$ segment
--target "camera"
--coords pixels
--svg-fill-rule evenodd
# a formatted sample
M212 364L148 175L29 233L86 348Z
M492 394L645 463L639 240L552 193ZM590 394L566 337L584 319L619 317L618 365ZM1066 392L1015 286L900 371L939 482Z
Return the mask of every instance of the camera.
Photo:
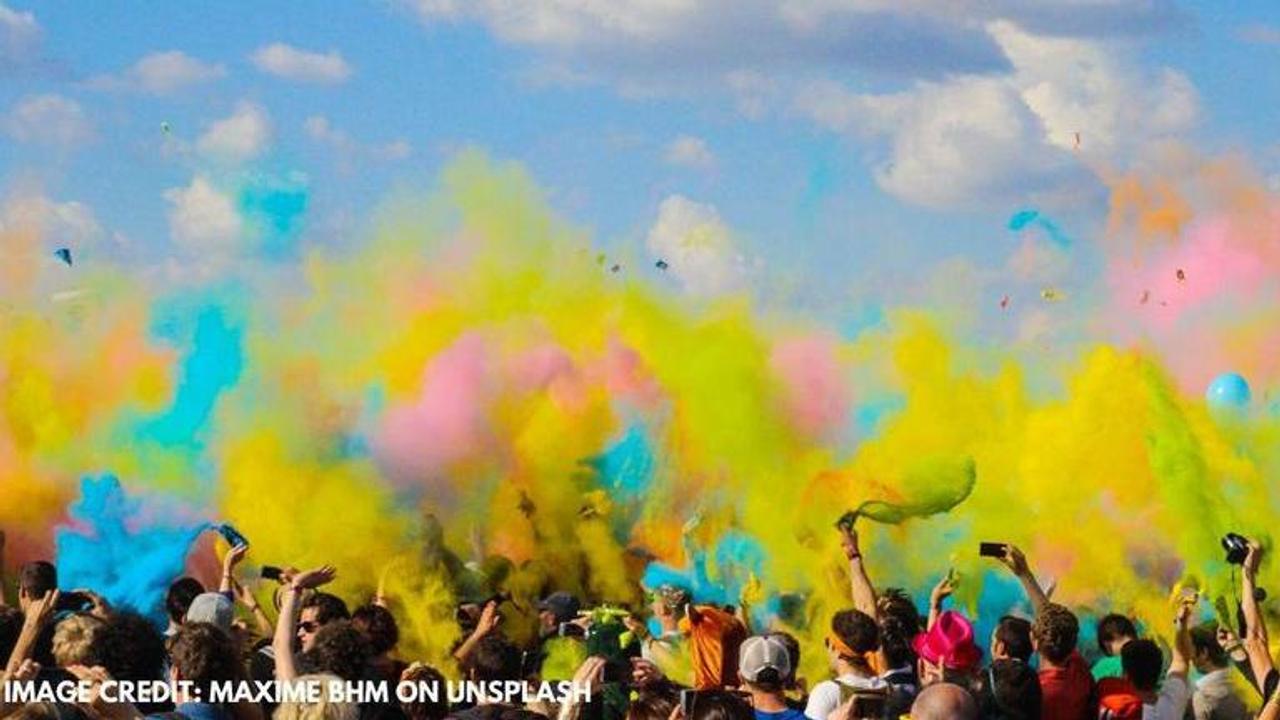
M1228 532L1221 540L1221 544L1226 553L1226 561L1230 564L1239 565L1243 564L1248 552L1248 540L1244 537L1236 533Z

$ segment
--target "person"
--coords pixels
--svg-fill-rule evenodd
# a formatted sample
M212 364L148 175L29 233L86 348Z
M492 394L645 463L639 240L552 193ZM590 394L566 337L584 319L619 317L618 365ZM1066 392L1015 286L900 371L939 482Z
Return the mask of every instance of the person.
M410 699L402 699L399 706L408 720L442 720L449 715L449 704L445 677L435 668L416 662L409 665L400 676L401 682L417 685L427 685L439 688L434 700L427 692L418 693Z
M991 644L992 660L1015 659L1025 663L1029 662L1034 651L1032 646L1031 631L1032 625L1030 621L1016 616L1007 615L1001 617L992 633Z
M753 720L757 716L753 714L751 706L739 695L723 690L705 690L696 692L690 703L690 710L685 720Z
M1096 629L1097 646L1102 655L1090 669L1095 680L1101 680L1108 677L1119 677L1123 675L1120 653L1126 643L1138 637L1136 628L1131 620L1126 616L1114 613L1106 615L1097 622Z
M19 609L26 615L30 605L58 587L58 578L56 568L53 564L47 561L40 560L26 563L22 565L19 572L18 587Z
M466 680L475 683L486 683L496 681L517 681L521 679L521 651L501 634L486 634L479 640L465 658L462 669ZM544 716L526 710L518 705L482 700L478 705L452 713L450 717L460 720L545 720ZM601 658L600 669L602 674L604 662Z
M870 615L855 609L848 609L836 613L831 622L830 631L826 640L829 663L836 676L834 680L826 680L815 686L808 699L804 714L813 720L825 720L842 703L842 688L855 690L885 690L888 684L879 677L872 665L871 657L879 648L878 625Z
M1196 681L1192 699L1192 707L1195 720L1243 720L1249 717L1248 709L1236 690L1232 678L1232 665L1227 653L1218 641L1217 623L1212 622L1191 628L1190 635L1192 653L1191 662L1201 677Z
M230 633L234 616L234 604L226 595L220 592L206 592L198 595L192 600L184 617L183 624L192 623L205 623L213 625L225 633Z
M97 635L106 622L96 616L85 613L78 613L63 619L56 624L52 640L52 656L59 667L90 664L93 658L93 644Z
M1064 606L1050 602L1031 570L1022 551L1014 545L1006 545L1004 554L998 559L1009 568L1022 585L1033 607L1035 614L1031 630L1032 645L1040 660L1039 678L1042 695L1042 720L1085 720L1093 716L1095 708L1094 682L1088 667L1078 649L1079 622L1075 615Z
M1002 657L993 660L987 670L979 674L974 693L983 718L987 720L1037 720L1041 717L1042 696L1038 675L1023 659Z
M567 592L559 591L551 594L537 604L540 635L544 638L557 635L561 624L571 623L576 620L581 609L581 604L577 597Z
M24 615L18 608L9 606L0 606L0 661L7 660L17 642L20 631L24 621Z
M918 695L911 708L910 720L979 720L979 709L974 698L966 688L951 683L939 682L925 687Z
M1251 676L1266 705L1271 701L1280 682L1280 673L1276 670L1270 651L1268 632L1262 617L1257 596L1256 576L1264 552L1259 544L1250 539L1241 570L1240 612L1244 619L1245 629L1241 643L1247 655Z
M208 702L214 683L230 683L245 679L236 648L227 632L211 624L188 620L168 642L170 664L169 679L175 683L189 683L196 691L190 695L179 685L179 696L174 711L186 720L232 720L232 710L224 705Z
M670 584L661 584L649 594L649 605L651 613L659 628L658 635L652 635L647 625L639 619L631 616L624 618L624 622L629 630L641 641L641 657L661 665L667 665L679 656L684 639L680 629L680 615L684 608L692 602L691 593L686 589Z
M272 714L272 720L360 720L360 707L356 703L334 701L327 692L319 692L317 702L293 701L282 702ZM328 687L329 683L341 681L339 677L327 674L303 675L296 680L302 683L313 683L321 687Z
M645 690L638 692L628 705L626 720L669 720L678 703L678 695L666 688L654 690Z
M168 624L164 634L168 637L173 636L185 621L187 612L192 602L196 597L205 592L203 585L193 577L182 577L172 583L167 590L164 603Z
M686 605L685 618L680 621L680 629L689 639L689 648L692 665L694 687L699 690L713 689L735 684L738 679L737 663L741 644L747 636L746 626L733 612L711 605Z
M765 636L774 639L787 648L791 669L784 682L784 690L787 703L789 707L803 712L807 699L807 682L798 673L800 662L800 644L797 638L789 633L779 630L775 630L765 634Z
M913 648L918 658L918 673L922 687L938 682L947 682L967 687L971 685L979 668L983 653L975 642L973 626L970 621L958 612L947 610L937 614L926 631L917 635L913 642Z
M371 603L358 608L352 613L351 624L364 638L368 646L370 671L379 679L393 681L400 677L408 665L391 657L399 641L398 626L392 614L386 607Z
M350 613L345 602L336 596L329 593L317 591L310 594L301 604L301 612L297 626L297 633L303 652L309 650L319 629L333 621L350 619Z
M351 620L336 620L321 627L314 635L310 648L302 653L301 664L308 673L332 674L349 681L356 681L365 679L370 653L370 648L365 636L354 625Z
M1160 677L1164 657L1159 646L1151 639L1138 639L1127 642L1121 650L1123 674L1122 679L1106 678L1098 686L1100 720L1122 720L1130 718L1145 720L1181 720L1189 705L1191 694L1188 678L1191 657L1193 653L1189 629L1189 620L1194 600L1185 597L1179 604L1175 620L1175 635L1170 663L1162 683Z
M786 680L791 675L792 665L787 647L777 640L768 636L752 636L742 643L739 654L738 672L743 686L750 694L755 720L804 720L805 714L788 706L784 691Z

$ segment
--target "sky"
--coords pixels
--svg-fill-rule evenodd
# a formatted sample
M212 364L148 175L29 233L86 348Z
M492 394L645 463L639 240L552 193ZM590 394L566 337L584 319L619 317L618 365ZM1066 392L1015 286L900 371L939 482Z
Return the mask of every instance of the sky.
M1109 210L1105 174L1140 166L1172 142L1209 154L1242 153L1266 176L1280 173L1280 79L1266 69L1280 61L1280 8L1269 2L1198 3L1169 0L1048 0L1038 3L856 0L388 0L326 4L323 13L307 2L130 3L128 7L6 0L0 9L0 175L7 216L36 213L84 257L105 256L140 264L234 262L252 233L268 254L287 260L290 252L253 228L265 222L308 243L357 243L387 198L427 189L459 150L474 147L527 168L562 216L586 230L600 248L628 259L662 254L662 228L714 227L728 238L730 262L764 269L792 303L818 308L854 295L901 301L924 264L1001 264L1020 244L1007 220L1023 208L1042 210L1066 239L1097 236ZM714 287L727 281L722 267L687 282ZM1071 271L1085 277L1099 268L1082 250Z

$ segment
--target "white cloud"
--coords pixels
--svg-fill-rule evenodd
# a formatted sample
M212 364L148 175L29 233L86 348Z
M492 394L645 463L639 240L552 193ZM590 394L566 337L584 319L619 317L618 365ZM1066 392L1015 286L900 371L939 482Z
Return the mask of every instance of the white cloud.
M704 140L693 136L683 135L673 140L667 147L664 154L664 160L669 164L704 170L713 167L716 159L707 146Z
M319 83L341 83L351 75L351 68L339 52L333 51L326 53L311 52L282 43L275 43L259 48L252 56L252 61L260 70L279 77L297 81Z
M97 89L134 91L160 95L172 93L187 87L214 81L226 76L225 65L206 63L182 52L174 50L154 53L145 56L120 74L99 76L91 79L89 85Z
M647 247L654 258L667 263L669 273L676 277L686 291L693 295L704 296L731 291L742 287L746 274L746 262L736 247L729 229L713 206L696 202L679 195L671 195L661 203L656 221L647 236Z
M30 60L40 44L41 29L33 13L29 11L16 11L0 1L0 70L8 65L18 65Z
M304 133L315 142L331 149L337 156L344 170L353 170L357 161L364 157L385 161L395 161L407 159L413 152L412 145L402 138L383 144L366 145L354 139L347 133L337 128L324 116L315 115L307 118L303 124Z
M218 189L204 175L196 175L188 186L168 189L164 193L164 198L170 203L169 222L171 235L178 245L190 251L222 253L234 250L241 239L242 222L231 197Z
M272 130L270 119L265 109L249 101L240 101L231 115L213 123L197 141L196 147L201 154L219 160L230 162L242 162L252 159L262 153L271 142Z
M1194 125L1198 113L1195 89L1183 75L1168 69L1146 74L1118 49L1096 41L1033 36L1001 21L989 28L1015 67L1008 75L956 77L942 82L917 82L908 90L882 94L856 94L835 83L813 83L797 94L796 109L820 125L878 144L884 154L874 173L882 188L905 201L927 206L944 207L974 202L1009 202L1038 195L1062 195L1064 186L1090 181L1077 155L1110 161L1132 158L1163 139L1183 133Z
M6 117L5 128L11 137L20 142L40 143L67 147L77 145L91 139L93 135L92 125L79 103L63 96L54 94L27 96L19 101Z
M76 201L59 202L41 194L30 194L9 198L0 217L0 232L19 230L33 233L50 245L69 245L77 247L102 234L102 229L93 212L87 205Z

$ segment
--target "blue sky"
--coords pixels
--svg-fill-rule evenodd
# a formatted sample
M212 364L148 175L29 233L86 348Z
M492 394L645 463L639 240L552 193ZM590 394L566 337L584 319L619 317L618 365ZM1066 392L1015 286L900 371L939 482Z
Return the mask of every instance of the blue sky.
M0 168L6 198L34 198L84 253L142 258L242 252L255 224L244 216L247 196L292 188L306 200L289 226L310 243L356 236L380 201L399 188L425 188L458 149L472 145L527 167L563 216L591 230L601 247L637 256L662 252L658 228L710 223L723 229L734 251L811 292L841 291L852 279L910 277L916 267L954 257L982 266L999 265L1019 242L1005 227L1010 214L1026 206L1044 210L1071 237L1095 236L1107 209L1098 167L1139 165L1170 141L1207 153L1243 152L1267 175L1280 172L1280 75L1280 7L1273 2L1174 2L1170 0L1064 0L1040 2L735 1L389 0L317 4L309 2L138 2L119 4L5 0L0 7ZM689 288L724 280L688 277Z

